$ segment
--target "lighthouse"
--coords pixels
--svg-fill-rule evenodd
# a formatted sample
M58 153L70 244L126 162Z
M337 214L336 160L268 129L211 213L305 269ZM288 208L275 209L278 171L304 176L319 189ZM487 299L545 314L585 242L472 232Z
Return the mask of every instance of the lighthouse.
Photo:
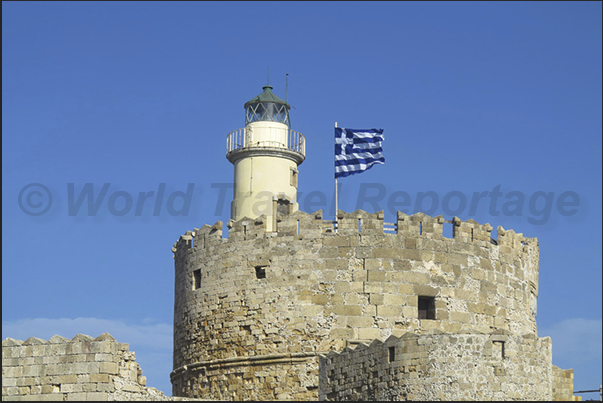
M298 166L305 160L305 138L302 134L291 129L289 113L290 105L272 92L273 87L267 84L261 93L244 104L245 114L245 127L231 132L227 136L227 158L234 166L234 180L233 199L231 203L231 219L236 220L246 217L252 219L265 216L267 232L276 231L277 218L279 214L289 214L298 210L297 196L298 176Z

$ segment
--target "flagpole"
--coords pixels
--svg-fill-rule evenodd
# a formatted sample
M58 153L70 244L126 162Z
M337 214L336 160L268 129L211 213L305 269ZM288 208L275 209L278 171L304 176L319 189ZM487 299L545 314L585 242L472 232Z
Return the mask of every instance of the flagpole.
M337 233L338 231L338 223L337 219L338 213L338 181L336 175L334 175L335 177L335 221L334 232ZM337 122L335 122L335 128L337 128Z

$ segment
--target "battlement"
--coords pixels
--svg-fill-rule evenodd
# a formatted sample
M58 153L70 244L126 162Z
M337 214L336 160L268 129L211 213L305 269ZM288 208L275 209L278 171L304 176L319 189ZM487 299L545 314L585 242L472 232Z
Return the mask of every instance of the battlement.
M88 335L78 334L71 339L56 335L47 341L36 337L31 337L24 341L8 338L2 341L2 382L3 400L173 400L154 388L145 387L146 380L139 365L135 360L135 353L129 350L128 343L119 343L107 332L95 338Z
M288 215L277 215L275 232L265 216L228 221L228 237L222 237L223 222L186 232L173 247L175 262L174 369L171 376L175 394L199 397L208 392L213 399L232 399L231 389L240 399L317 399L318 354L342 349L349 345L411 333L422 334L436 330L448 333L509 331L515 334L536 334L536 304L538 293L538 241L498 226L496 240L491 237L492 225L456 218L431 217L421 213L410 215L399 212L394 223L385 223L383 212L371 213L360 210L349 213L337 211L337 233L332 221L324 219L322 209L311 213L297 211ZM286 393L272 387L278 373L288 373L294 380ZM258 376L251 368L261 361L266 375ZM451 239L444 236L443 225L451 226ZM227 390L208 386L217 382L229 385Z
M539 338L533 334L518 335L502 330L486 333L467 331L444 333L437 330L419 334L409 332L399 337L391 336L384 341L376 340L369 344L360 344L353 348L348 347L342 351L320 355L319 400L507 400L511 399L552 400L553 369L550 363L552 355L551 342L549 337ZM566 392L568 382L562 386Z
M181 236L174 246L173 251L191 248L195 238L202 241L194 246L206 247L209 242L221 242L225 239L230 242L234 242L253 238L295 236L299 238L315 238L320 236L381 235L385 234L428 239L451 239L457 243L473 244L481 247L498 246L503 254L513 250L524 253L537 253L538 243L537 238L524 237L522 233L517 233L513 230L506 230L501 226L497 227L497 239L492 238L491 233L493 228L489 223L481 224L472 219L464 221L457 217L447 220L440 216L432 217L420 212L410 215L398 211L396 223L385 223L383 211L372 213L359 210L349 213L339 210L337 216L337 232L335 232L333 221L323 219L323 211L319 210L312 213L297 211L289 215L279 214L277 218L277 231L272 233L267 226L266 215L253 219L246 217L236 221L230 219L227 225L229 233L227 238L222 238L223 222L218 220L213 226L205 225L200 229L195 229ZM446 223L452 225L452 238L443 237L443 227Z

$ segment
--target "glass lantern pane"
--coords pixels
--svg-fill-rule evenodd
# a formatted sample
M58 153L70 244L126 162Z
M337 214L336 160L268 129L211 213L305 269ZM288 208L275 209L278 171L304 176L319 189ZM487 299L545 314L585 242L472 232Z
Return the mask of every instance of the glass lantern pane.
M274 121L283 123L289 126L288 111L286 105L269 102L261 102L259 103L249 105L246 110L246 124L257 121Z

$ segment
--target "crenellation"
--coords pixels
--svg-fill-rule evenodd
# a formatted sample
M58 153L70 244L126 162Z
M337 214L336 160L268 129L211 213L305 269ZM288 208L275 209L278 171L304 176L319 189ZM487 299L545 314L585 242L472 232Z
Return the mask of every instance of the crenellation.
M47 341L32 336L24 342L9 338L2 341L2 400L143 400L188 400L181 398L170 398L153 388L146 388L146 379L142 374L142 370L135 360L134 352L128 350L128 343L119 343L108 333L104 333L96 338L82 334L77 334L70 340L57 334Z
M322 353L345 348L348 344L403 335L409 331L418 335L436 332L461 333L469 329L483 333L504 330L519 334L536 334L535 307L537 296L538 247L537 240L503 230L499 245L491 240L492 226L454 217L451 221L418 213L412 215L398 214L396 234L384 229L383 212L369 213L360 210L350 213L338 211L338 231L334 232L332 222L323 219L322 209L313 213L297 212L277 215L276 232L266 232L265 216L228 221L229 236L201 248L199 240L191 253L176 256L176 282L173 393L191 396L206 395L216 399L242 398L247 399L274 399L284 394L306 399L318 397L318 358L310 356L287 362L270 358L271 354L289 355L308 351ZM287 382L285 388L271 389L271 381L254 375L259 370L276 380L285 373L298 381ZM433 318L420 319L419 297L433 299ZM450 222L456 229L452 239L442 236L442 225ZM203 273L199 290L191 287L194 270ZM260 357L262 365L247 366L245 357ZM217 385L227 381L228 392L221 392ZM228 364L228 370L221 361L236 358L240 361ZM204 228L195 231L197 238ZM415 370L406 372L416 377Z
M502 400L519 392L518 398L530 398L536 400L551 400L551 366L545 364L551 360L550 338L539 338L532 334L517 336L510 333L493 332L489 333L471 332L466 331L449 333L431 331L423 334L406 333L400 337L390 336L383 342L376 340L369 345L320 356L319 395L320 400L480 400ZM504 356L501 348L504 342Z

